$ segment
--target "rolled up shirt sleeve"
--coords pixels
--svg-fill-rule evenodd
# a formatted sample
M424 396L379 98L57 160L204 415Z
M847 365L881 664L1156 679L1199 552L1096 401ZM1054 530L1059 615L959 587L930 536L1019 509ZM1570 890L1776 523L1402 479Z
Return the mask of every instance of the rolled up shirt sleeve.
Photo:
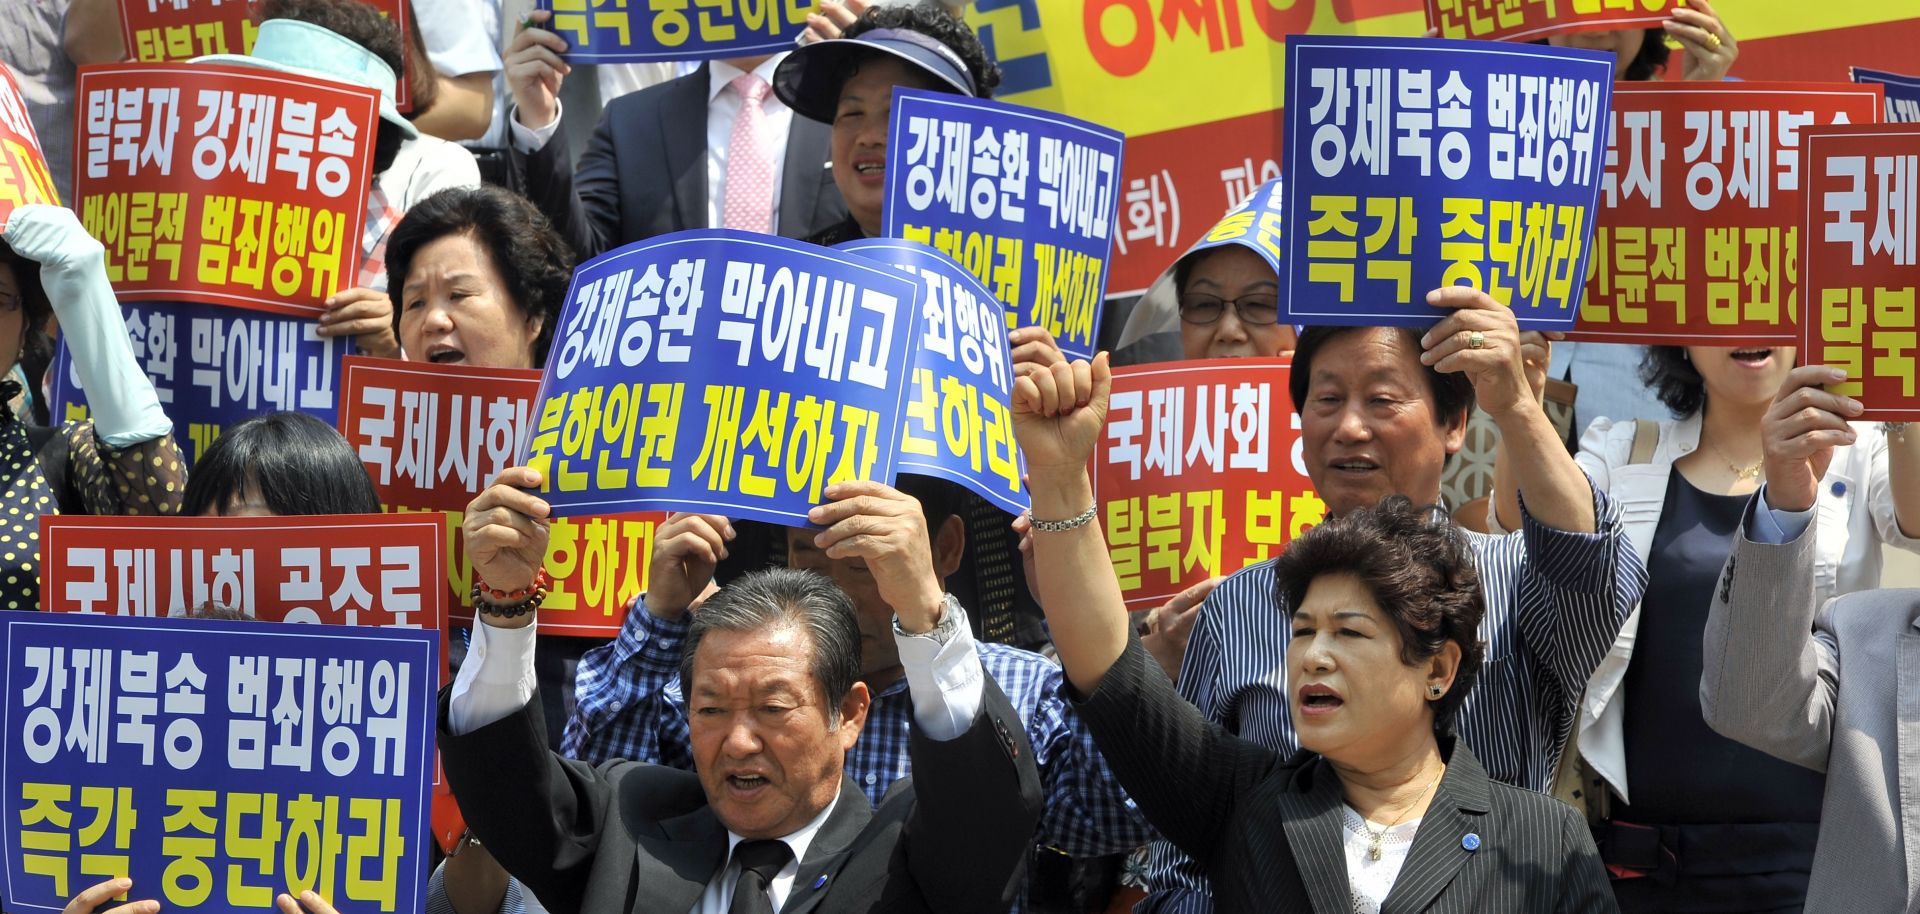
M981 706L985 675L965 611L950 602L945 612L956 615L951 629L945 624L928 634L906 635L895 628L894 637L908 684L916 722L925 736L937 742L958 738L969 729ZM942 642L937 636L943 628L953 632Z
M463 735L516 713L533 698L537 682L534 661L536 622L520 628L494 627L476 618L473 624L471 645L449 696L449 730L456 735Z

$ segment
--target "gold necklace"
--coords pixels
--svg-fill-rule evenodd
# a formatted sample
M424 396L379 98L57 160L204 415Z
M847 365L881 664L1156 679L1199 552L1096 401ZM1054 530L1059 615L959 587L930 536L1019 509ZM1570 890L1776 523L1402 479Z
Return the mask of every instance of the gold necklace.
M1742 467L1734 463L1717 444L1709 441L1708 445L1735 476L1736 481L1759 480L1764 464L1764 458L1746 467Z
M1444 774L1446 768L1442 766L1441 772L1437 774L1412 802L1391 823L1387 823L1377 832L1372 828L1372 824L1365 815L1360 816L1362 827L1369 834L1368 858L1376 862L1382 858L1382 842L1387 832L1400 823L1434 787Z

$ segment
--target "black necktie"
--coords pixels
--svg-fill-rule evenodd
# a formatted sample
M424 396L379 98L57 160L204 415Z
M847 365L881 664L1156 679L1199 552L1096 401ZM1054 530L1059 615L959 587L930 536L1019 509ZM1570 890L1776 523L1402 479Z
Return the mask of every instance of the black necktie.
M791 848L782 840L747 840L738 844L734 851L734 860L740 868L728 914L772 914L775 910L769 889L773 880L792 858Z

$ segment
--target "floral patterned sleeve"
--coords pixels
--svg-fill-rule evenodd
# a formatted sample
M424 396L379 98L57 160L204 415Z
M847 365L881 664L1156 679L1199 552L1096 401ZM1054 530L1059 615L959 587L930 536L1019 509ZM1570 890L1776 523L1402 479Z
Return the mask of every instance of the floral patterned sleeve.
M78 494L80 511L89 515L169 516L178 514L183 500L187 476L183 456L171 433L124 448L113 449L98 441L91 421L64 423L58 431L68 456L68 477L73 493Z

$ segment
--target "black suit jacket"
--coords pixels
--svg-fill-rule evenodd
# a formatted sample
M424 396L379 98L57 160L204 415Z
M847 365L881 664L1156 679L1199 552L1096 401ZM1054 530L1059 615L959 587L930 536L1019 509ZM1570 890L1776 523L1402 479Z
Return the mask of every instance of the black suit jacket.
M694 73L614 99L607 105L576 170L564 129L556 132L546 146L529 155L507 144L528 196L554 224L582 261L624 244L676 231L709 227L706 152L709 65L703 65ZM803 239L846 218L846 209L828 167L830 128L795 113L792 118L782 176L777 227L781 236Z
M444 769L473 834L551 911L584 914L686 914L727 859L727 833L712 811L694 772L618 760L596 767L548 751L538 696L518 713L460 737L445 728L450 687L442 692L439 741ZM981 709L967 732L951 741L931 742L914 729L909 749L915 776L898 782L876 811L855 784L843 778L837 804L808 850L781 914L971 914L1008 910L1022 880L1020 871L1043 805L1031 747L1012 705L988 677Z
M1352 907L1344 852L1343 795L1337 776L1325 760L1305 752L1285 762L1273 751L1230 734L1183 700L1136 639L1081 707L1082 716L1120 782L1155 828L1205 868L1220 912L1306 912L1346 914ZM1551 912L1616 912L1617 908L1584 818L1552 798L1491 780L1465 745L1449 739L1441 744L1449 763L1397 879L1383 905L1382 913L1443 912L1450 914L1547 914Z

